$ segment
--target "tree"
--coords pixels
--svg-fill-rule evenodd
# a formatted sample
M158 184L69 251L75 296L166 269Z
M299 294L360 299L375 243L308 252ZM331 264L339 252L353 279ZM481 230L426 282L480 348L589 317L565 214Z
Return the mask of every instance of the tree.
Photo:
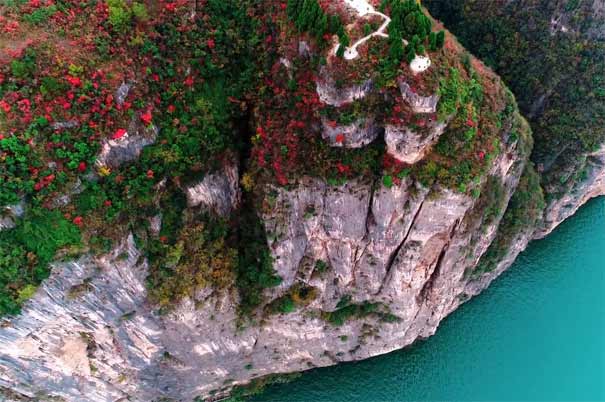
M389 58L398 65L403 58L404 54L403 42L402 41L401 34L398 30L393 28L389 30Z
M445 32L444 30L437 32L436 41L436 45L439 49L443 48L445 41Z
M437 35L435 32L431 32L429 36L429 49L432 51L436 51L438 47L437 46Z

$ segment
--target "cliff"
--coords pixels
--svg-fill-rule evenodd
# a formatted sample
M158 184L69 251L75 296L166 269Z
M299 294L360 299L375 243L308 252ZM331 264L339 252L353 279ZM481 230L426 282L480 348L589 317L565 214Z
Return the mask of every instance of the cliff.
M587 152L582 160L583 180L570 180L566 195L546 208L541 183L550 191L530 160L534 140L513 96L496 74L475 58L413 2L386 1L381 8L364 1L343 0L325 4L306 0L277 5L272 2L210 1L202 5L171 2L143 16L137 7L118 2L100 3L98 21L75 16L81 27L102 27L117 45L113 50L99 49L97 37L92 67L74 54L65 83L49 91L49 81L65 70L47 72L40 43L28 44L38 56L33 63L26 52L13 57L25 70L2 64L1 94L9 107L0 126L8 128L6 137L0 137L2 200L10 208L0 224L0 266L8 272L1 280L0 387L7 400L130 401L218 399L255 379L363 359L396 350L434 334L443 318L482 290L512 263L534 236L545 235L589 198L603 193L604 149ZM111 74L96 69L101 60L109 64L118 55L138 68L110 65ZM41 94L23 117L19 93ZM53 21L61 21L63 10L53 11ZM119 20L117 8L130 18ZM20 15L9 7L7 16Z
M424 3L434 16L443 21L465 46L501 75L518 99L521 111L529 120L536 143L532 158L540 172L547 202L543 223L536 232L536 237L544 237L562 221L574 213L589 198L605 194L602 149L605 139L604 120L605 102L602 72L605 68L605 3L601 0L577 2L564 0L545 2L529 0L483 3L479 2L429 0Z

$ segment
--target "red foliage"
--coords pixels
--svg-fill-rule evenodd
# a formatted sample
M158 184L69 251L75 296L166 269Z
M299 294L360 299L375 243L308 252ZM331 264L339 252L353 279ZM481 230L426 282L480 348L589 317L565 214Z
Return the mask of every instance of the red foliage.
M148 126L151 124L152 120L152 114L150 110L148 110L143 113L140 116L141 121L147 126Z
M112 137L113 140L116 140L121 138L125 135L127 134L127 130L123 129L118 129L114 134Z

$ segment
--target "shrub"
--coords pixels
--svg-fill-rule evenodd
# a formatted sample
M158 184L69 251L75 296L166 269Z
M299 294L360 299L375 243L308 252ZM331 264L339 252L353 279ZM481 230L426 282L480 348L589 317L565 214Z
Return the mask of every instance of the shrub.
M133 13L124 0L107 0L107 3L109 12L109 16L108 18L110 23L115 30L119 32L123 32L131 22Z
M16 228L0 232L0 315L18 313L22 304L33 295L37 287L50 273L49 263L55 256L58 250L64 247L78 245L80 241L80 233L76 226L64 218L60 211L34 210L27 214L25 218L19 222Z
M133 2L132 7L132 13L137 20L143 22L147 21L149 19L149 15L147 9L147 8L144 3Z
M237 268L237 276L236 283L238 287L241 299L240 308L243 314L248 314L262 303L262 291L267 288L275 287L281 283L281 278L275 274L272 264L272 257L267 245L266 234L262 223L252 208L248 207L244 211L238 224L239 246L239 252Z
M31 14L27 14L22 17L25 21L35 25L40 25L44 23L58 11L57 5L51 5L47 7L42 7L34 10Z

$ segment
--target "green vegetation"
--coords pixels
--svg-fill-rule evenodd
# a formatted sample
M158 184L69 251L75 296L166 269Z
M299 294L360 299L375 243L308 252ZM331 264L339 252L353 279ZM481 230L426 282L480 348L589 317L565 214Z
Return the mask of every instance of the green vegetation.
M307 306L317 297L317 289L300 283L297 283L290 288L286 294L275 300L267 306L267 312L271 314L280 313L286 314L294 312L297 309Z
M18 313L23 302L33 295L37 286L50 275L49 263L56 257L59 250L79 246L80 242L80 232L76 225L69 221L58 211L51 211L43 209L34 210L13 229L0 232L0 315Z
M128 3L124 0L107 0L109 15L109 22L114 29L119 32L124 32L131 24L133 20L141 22L147 21L150 18L146 7L144 3L134 2L132 3Z
M436 51L442 48L445 42L445 32L441 31L438 33L432 32L432 22L424 13L419 3L415 0L382 0L380 7L381 11L389 14L391 18L391 22L388 27L388 33L389 53L388 58L384 59L380 68L387 77L391 77L395 75L400 64L404 59L409 63L418 55L422 55L426 53L427 45L430 51ZM404 49L402 40L406 40L408 43Z
M259 35L261 22L251 1L209 0L195 19L183 18L189 8L170 2L165 9L147 8L144 3L107 0L108 18L99 13L83 13L79 3L67 0L56 3L57 10L74 16L69 26L50 18L54 8L38 8L32 13L22 12L23 3L9 4L8 18L20 19L13 29L21 29L30 24L43 24L51 37L66 37L78 47L56 48L68 40L34 41L0 70L0 208L26 199L29 211L15 229L1 233L3 244L0 257L5 268L2 281L2 313L16 313L18 306L50 272L48 265L58 250L79 244L81 230L84 249L104 253L130 230L152 261L149 281L151 299L165 308L207 283L219 288L235 282L246 285L242 298L248 307L259 302L261 289L276 282L266 251L255 270L236 269L241 264L252 267L264 237L256 237L240 249L237 232L226 222L201 214L183 215L184 199L181 188L216 168L247 141L248 98L255 92L270 54L256 50L264 44ZM119 167L94 165L102 141L124 132L127 126L140 120L142 125L159 127L159 135L154 145L146 147L138 160ZM115 89L121 80L138 82L121 107L115 100ZM148 219L163 212L163 225L159 236L149 232ZM57 202L58 197L78 188L66 205ZM55 131L50 122L75 122ZM86 49L86 58L81 58L76 49ZM51 231L46 215L55 217ZM55 63L55 54L61 54L61 63ZM129 60L121 66L116 60ZM165 186L157 186L165 178Z
M424 3L435 17L441 19L463 44L499 74L516 95L521 110L532 126L535 143L532 159L542 174L543 187L549 191L548 197L556 197L559 190L563 188L557 182L564 173L578 168L578 156L594 150L605 142L605 41L597 33L604 23L604 16L594 11L592 1L568 1L564 9L568 23L568 32L552 32L551 16L560 12L559 3L530 0L522 4L513 4L503 7L495 2L485 2L425 0Z
M58 10L57 6L55 4L45 7L41 7L36 9L30 14L28 14L23 17L25 21L31 24L36 25L40 25L48 21L48 19L54 15Z
M386 322L392 322L398 320L398 318L389 312L388 307L380 303L371 303L367 301L362 303L352 303L351 297L347 295L342 297L336 307L336 310L329 312L322 312L322 318L334 326L343 326L348 320L359 319L370 316L375 316Z
M501 148L501 132L502 122L496 121L500 118L510 125L511 117L503 111L500 116L494 116L494 103L484 102L484 92L494 83L482 80L474 70L463 71L451 66L447 75L441 78L438 92L440 97L437 114L439 121L448 121L448 127L435 146L436 155L423 161L414 167L411 175L426 186L436 182L463 193L467 192L476 187L489 165L499 153ZM510 100L514 106L514 100Z
M293 381L301 376L301 373L291 373L289 374L273 374L253 379L250 384L243 386L236 386L232 391L231 389L230 397L224 400L226 402L245 402L249 397L260 394L267 387L273 384L284 384Z
M498 234L475 268L468 273L474 278L478 278L485 273L493 271L512 246L518 235L522 234L524 230L533 230L537 221L542 218L542 212L545 206L543 191L540 185L540 177L536 172L534 167L531 163L526 166L519 184L509 203L508 207L498 229Z
M173 243L166 239L166 244L159 240L152 240L149 245L150 266L149 287L149 297L160 306L166 308L173 307L173 303L186 297L193 297L196 291L206 286L211 286L216 289L224 289L233 283L233 274L237 259L237 251L227 243L228 227L225 222L216 217L208 215L200 216L187 216L177 237ZM173 222L165 220L163 230Z
M262 303L263 299L262 293L264 289L277 286L281 283L281 278L277 276L272 266L272 257L266 241L267 237L262 223L252 208L246 208L243 213L238 223L239 233L239 247L238 261L236 271L236 281L240 294L240 309L244 314L248 314Z
M327 34L334 34L338 35L341 45L339 51L344 53L344 49L350 44L350 40L339 17L335 15L327 15L324 11L317 0L288 0L287 7L287 14L289 18L300 32L309 32L316 40L320 47L324 47L327 42L324 37Z

